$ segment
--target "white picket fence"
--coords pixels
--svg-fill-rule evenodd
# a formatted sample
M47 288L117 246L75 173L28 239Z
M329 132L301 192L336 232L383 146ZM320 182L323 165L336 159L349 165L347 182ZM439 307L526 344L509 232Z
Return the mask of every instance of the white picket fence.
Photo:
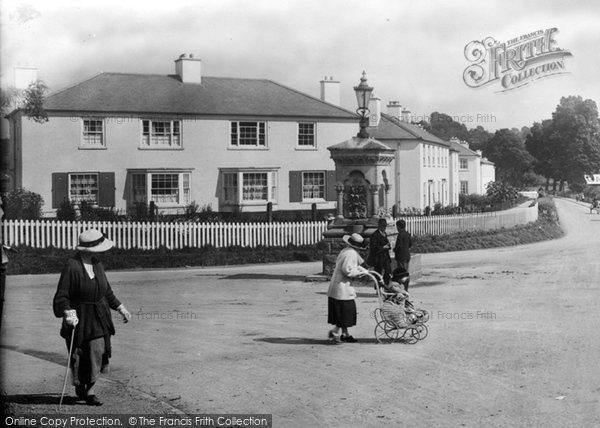
M481 230L490 230L513 227L538 220L538 205L529 207L515 208L505 211L445 216L434 216L408 217L404 218L407 224L407 229L413 236L435 235L439 235L459 232Z
M327 227L327 222L263 223L162 223L128 222L80 222L9 220L2 223L4 241L12 246L24 245L39 248L53 247L73 250L77 245L79 233L92 227L101 230L114 242L116 247L123 248L155 249L163 246L170 249L211 246L218 247L240 246L249 247L265 246L308 245L318 243Z
M246 247L300 245L312 245L318 243L327 227L328 222L252 223L156 223L134 222L81 222L13 220L8 220L1 223L3 242L11 246L30 246L36 248L54 247L73 250L77 244L79 233L92 227L101 230L120 248L156 249L162 246L171 249L211 246L218 247L241 246ZM526 208L522 208L499 212L451 216L405 217L408 231L415 236L430 235L438 235L462 231L495 229L523 224L537 220L537 205Z

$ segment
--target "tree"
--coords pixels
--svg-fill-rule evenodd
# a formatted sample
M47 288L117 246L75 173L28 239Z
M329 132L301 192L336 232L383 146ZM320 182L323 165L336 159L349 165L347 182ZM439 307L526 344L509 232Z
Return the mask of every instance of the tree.
M525 146L527 150L534 158L533 165L533 171L546 178L546 190L548 190L549 180L552 178L555 182L559 180L562 174L560 164L560 148L557 144L557 140L551 137L552 131L552 121L548 119L540 123L538 122L534 123L530 130L530 132L525 141Z
M591 99L583 100L581 96L569 96L561 98L560 102L552 116L549 136L551 145L557 149L557 159L561 171L560 180L566 180L570 183L577 183L582 184L584 180L584 175L598 173L600 169L600 122L598 116L597 104Z
M476 126L478 127L469 130L468 133L469 134L468 141L470 141L470 145L469 145L472 150L482 150L487 143L492 137L493 135L480 125Z
M43 198L39 194L23 189L16 189L9 192L2 197L6 219L38 220L41 217L42 207L44 203Z
M0 99L1 103L2 115L4 116L14 109L22 109L26 117L39 123L48 122L48 118L43 106L48 89L47 85L43 81L38 79L30 84L25 90L19 90L13 87L2 90Z
M531 129L529 127L525 126L523 126L520 131L521 140L524 142L529 134L531 133Z
M469 140L469 133L465 125L454 121L452 117L446 114L437 112L433 112L430 117L430 122L421 122L421 124L425 130L438 137L446 141L453 137L456 137L462 140Z
M562 97L550 120L546 120L541 123L534 123L526 140L526 148L535 159L534 164L534 170L546 178L546 188L551 177L554 182L554 191L556 186L559 181L562 188L565 181L576 188L581 188L584 184L584 175L598 173L600 169L600 124L596 103L590 99L584 100L579 96Z
M7 115L14 107L16 101L19 96L20 91L15 88L11 86L7 88L0 91L0 103L1 113L3 117Z
M27 89L25 89L23 106L22 107L26 116L30 119L40 123L48 122L48 117L43 107L44 100L48 89L45 83L41 80L37 80L29 85Z
M524 186L524 176L532 170L533 158L525 148L519 134L505 128L497 131L484 147L483 155L495 164L496 168L496 176L498 181L504 182L518 188Z

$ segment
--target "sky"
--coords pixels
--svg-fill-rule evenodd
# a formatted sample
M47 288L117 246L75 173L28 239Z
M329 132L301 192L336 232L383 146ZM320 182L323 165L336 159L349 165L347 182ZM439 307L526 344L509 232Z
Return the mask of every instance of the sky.
M491 132L503 128L521 128L550 117L563 96L576 95L600 103L600 1L435 0L252 0L224 0L116 1L86 2L79 0L1 0L0 83L3 87L14 84L14 67L36 67L40 78L55 92L102 72L174 74L174 59L183 53L191 53L202 60L202 74L208 76L270 79L319 98L320 82L326 76L341 82L341 106L353 111L357 108L353 87L358 84L364 69L369 84L385 106L389 101L397 101L411 112L413 120L427 119L433 111L446 113L469 128L480 125ZM538 79L518 88L505 91L500 79L478 87L468 87L463 77L466 68L474 64L464 55L467 44L490 37L502 43L541 32L553 28L553 47L567 51L572 55L562 57L561 73ZM508 70L509 78L518 71Z

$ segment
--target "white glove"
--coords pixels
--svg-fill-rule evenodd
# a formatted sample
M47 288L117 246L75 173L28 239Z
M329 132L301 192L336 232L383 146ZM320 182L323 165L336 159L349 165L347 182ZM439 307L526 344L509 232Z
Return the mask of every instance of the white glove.
M65 310L64 313L64 319L67 324L68 325L74 327L78 324L78 319L77 315L76 310Z
M358 272L359 276L364 276L364 275L369 273L368 269L367 269L362 266L358 266Z
M125 323L129 322L131 318L131 315L122 303L117 309L117 310L121 315L123 318L123 322Z

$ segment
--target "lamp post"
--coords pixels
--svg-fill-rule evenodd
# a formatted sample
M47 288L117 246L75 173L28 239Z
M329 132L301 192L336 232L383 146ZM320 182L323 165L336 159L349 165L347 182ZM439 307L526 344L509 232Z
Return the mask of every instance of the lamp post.
M360 130L356 137L363 138L369 138L369 135L366 129L369 125L369 121L368 117L370 112L368 108L371 95L373 91L373 87L368 86L367 81L366 74L364 70L360 81L359 85L354 87L354 90L356 94L358 104L358 108L356 111L360 116Z

